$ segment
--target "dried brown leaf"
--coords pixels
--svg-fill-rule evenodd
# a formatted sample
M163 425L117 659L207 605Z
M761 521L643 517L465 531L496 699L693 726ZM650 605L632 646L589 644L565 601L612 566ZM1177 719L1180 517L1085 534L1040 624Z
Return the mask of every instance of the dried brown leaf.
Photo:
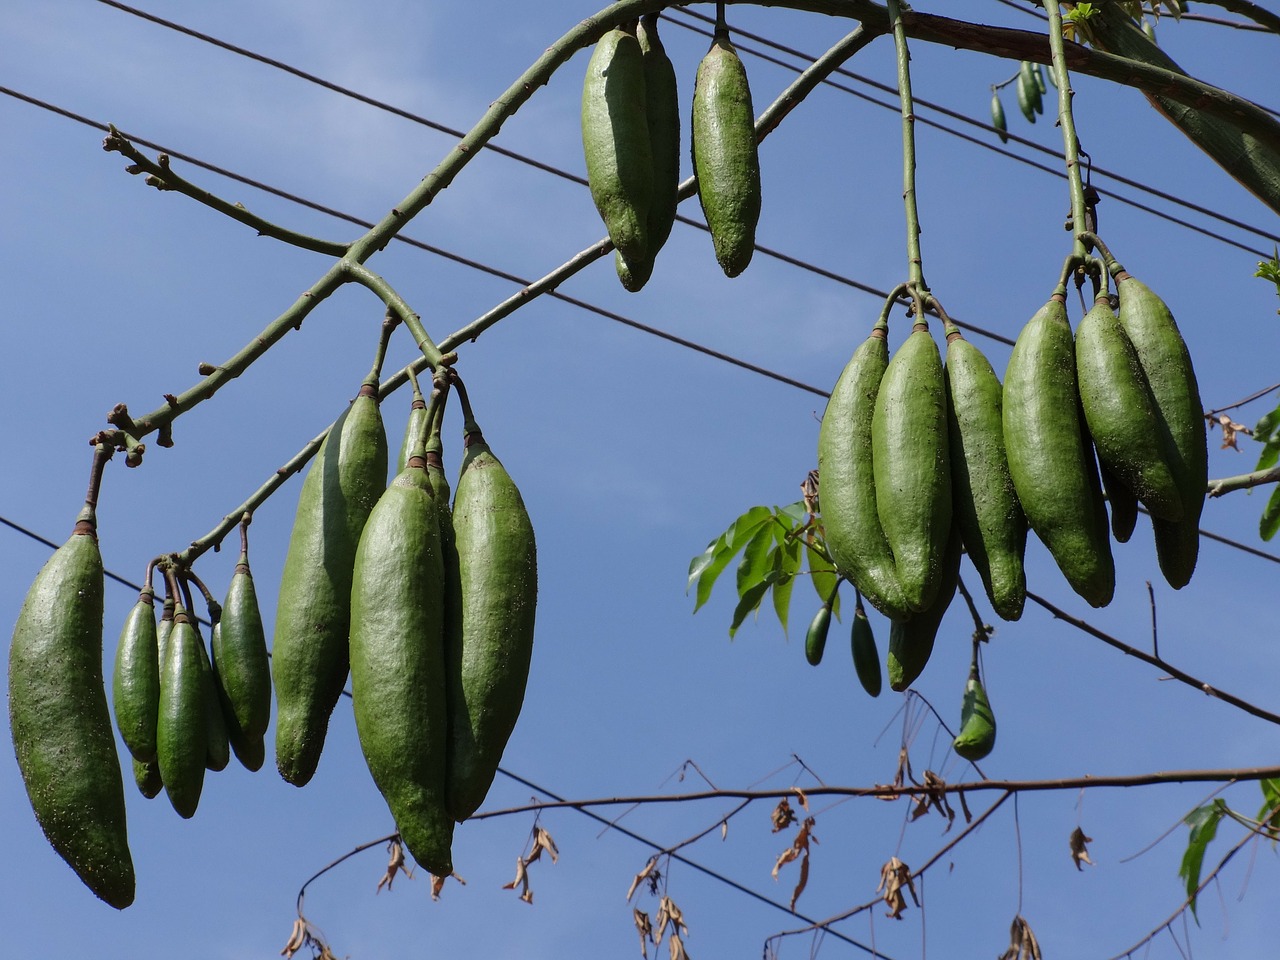
M809 811L810 807L805 793L800 787L793 786L793 790L796 795L801 806L805 811Z
M454 879L461 885L466 886L466 880L456 873L452 873L447 876L443 876L431 875L431 897L433 901L438 901L445 884L448 879Z
M909 816L909 821L914 821L925 815L929 812L930 806L928 798L923 795L919 795L913 798L912 802L914 806Z
M1038 943L1028 923L1022 916L1018 915L1013 920L1010 931L1010 944L1008 948L997 960L1043 960Z
M1078 870L1082 870L1081 863L1094 864L1089 856L1086 844L1092 842L1092 838L1085 835L1078 825L1073 831L1069 839L1069 845L1072 859Z
M647 960L647 943L653 941L653 930L648 914L637 908L633 908L633 921L640 939L640 943L643 957Z
M1241 452L1237 442L1237 434L1252 435L1252 431L1249 427L1232 421L1230 417L1225 414L1217 416L1216 423L1221 427L1223 434L1221 449L1231 448Z
M777 833L795 823L796 817L787 797L783 797L771 812L772 832Z
M905 863L895 856L890 859L882 868L880 883L877 888L877 893L882 892L882 899L890 909L886 915L894 919L902 919L902 911L906 909L907 904L903 893L904 889L911 894L912 901L919 907L919 902L915 892L910 870Z
M525 902L532 904L532 896L527 869L527 861L521 856L517 861L516 878L510 883L503 885L502 889L515 889L516 885L521 887L519 898Z
M629 902L637 889L642 882L649 878L656 868L658 861L658 856L653 856L648 861L642 871L635 875L628 891L626 899Z
M540 857L541 852L545 850L550 856L553 863L558 862L558 850L550 834L545 828L539 826L534 828L533 850L526 863L531 863Z
M774 880L778 880L778 872L785 865L799 858L802 853L807 853L811 841L817 843L817 838L813 837L811 831L816 822L814 817L807 817L794 838L790 847L785 850L779 855L771 874Z
M721 821L721 829L722 841L727 839L727 835L728 825L727 820Z
M792 894L789 905L789 908L793 913L799 897L803 892L807 885L809 874L810 854L807 848L800 865L799 878Z
M669 942L670 960L690 960L684 946L681 938L677 933L672 933Z
M280 951L280 955L289 959L306 944L307 937L306 922L299 916L293 923L290 936L284 948Z
M397 836L388 843L389 861L385 874L378 882L375 893L379 893L384 886L390 891L397 873L402 872L411 879L413 875L406 863L403 845Z

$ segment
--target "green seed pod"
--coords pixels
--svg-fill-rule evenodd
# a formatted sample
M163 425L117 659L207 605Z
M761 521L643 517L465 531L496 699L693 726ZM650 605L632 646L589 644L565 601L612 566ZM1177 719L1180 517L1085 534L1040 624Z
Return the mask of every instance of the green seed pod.
M895 562L879 520L872 464L872 423L877 393L889 362L885 325L877 324L867 339L855 351L833 389L820 425L817 456L820 482L820 503L826 547L837 568L873 606L890 618L909 619L911 611L904 602Z
M330 716L347 678L351 580L356 550L365 521L384 488L387 471L387 443L373 385L365 384L354 402L335 423L304 479L280 587L273 644L272 676L277 702L276 735L277 766L284 779L300 787L310 780L319 761Z
M270 718L271 696L271 678L264 631L259 606L246 552L242 550L222 607L222 617L212 636L212 658L219 702L229 733L234 729L238 737L245 740L260 739L267 729Z
M1099 464L1100 478L1107 501L1109 505L1112 534L1115 540L1120 543L1127 543L1135 529L1138 513L1138 501L1136 496L1108 470L1104 464Z
M636 32L643 56L645 78L646 106L653 174L653 190L649 216L649 260L653 259L669 237L676 215L680 174L680 124L678 90L675 69L664 48L658 33L659 14L654 13L643 16Z
M1030 61L1021 61L1020 66L1019 86L1025 85L1031 107L1035 114L1043 114L1043 79L1037 76L1038 70Z
M824 603L818 610L812 620L806 633L805 650L806 659L810 665L815 666L819 665L822 659L830 627L832 611L830 604Z
M135 782L139 790L146 799L154 799L163 788L162 780L157 761L142 763L135 758L131 761Z
M953 527L943 563L942 583L932 605L905 622L892 620L887 655L887 671L891 689L898 692L906 690L921 673L929 660L940 624L954 596L958 582L962 546L958 527Z
M737 277L750 262L755 246L755 233L761 206L761 188L754 115L746 71L726 31L717 28L710 48L697 69L692 111L692 155L699 196L719 263L727 277Z
M157 644L158 666L162 675L163 667L167 654L167 643L172 630L175 607L175 599L167 596L162 606L162 613L157 628Z
M51 845L95 895L120 910L134 901L135 876L127 841L123 780L112 732L102 670L103 570L93 509L86 505L70 538L49 558L29 589L15 624L9 655L9 720L17 761L36 818Z
M1002 142L1007 143L1008 139L1006 115L998 93L993 89L991 101L991 110L992 124L995 128Z
M1109 264L1120 296L1120 322L1133 345L1151 389L1165 453L1182 501L1183 513L1181 521L1165 521L1153 515L1153 527L1159 565L1167 581L1177 590L1189 582L1197 563L1199 542L1199 522L1206 494L1208 475L1206 424L1191 356L1170 311L1159 297L1115 262Z
M179 604L176 610L163 667L157 735L157 760L162 781L171 804L182 818L191 818L196 811L202 790L208 752L208 714L205 701L206 683L201 663L203 644L184 607Z
M452 873L451 848L453 824L445 805L448 708L446 698L443 604L444 571L439 533L439 508L419 459L411 456L408 465L379 499L363 531L356 556L351 609L351 669L353 709L361 747L372 776L387 803L407 848L417 861L438 877Z
M583 85L581 125L587 176L592 198L620 257L648 279L643 266L653 267L649 233L649 218L653 192L653 166L647 117L644 57L634 30L616 28L603 35L591 55Z
M939 590L952 519L952 499L947 418L947 395L940 352L925 326L918 325L890 361L876 396L872 427L872 460L878 517L893 556L906 607L917 612L928 609Z
M1038 91L1042 96L1048 93L1048 89L1045 78L1045 72L1043 66L1039 64L1033 64L1032 67L1033 78Z
M217 681L215 677L210 656L196 623L192 620L191 627L196 634L203 691L202 698L205 712L206 768L214 773L223 770L229 764L231 755L227 727L219 697ZM220 623L215 623L211 629L213 642L217 643L217 635L220 631Z
M945 371L949 396L948 421L954 511L966 551L978 572L996 613L1006 620L1018 620L1025 602L1026 584L1023 563L1027 532L1026 521L1010 476L1003 431L1001 385L987 358L959 333L949 335Z
M872 697L878 697L882 688L882 674L873 632L860 598L855 610L851 633L851 651L856 674L864 690Z
M460 625L453 621L445 632L451 713L447 794L448 810L456 821L465 820L482 804L522 707L533 649L537 592L536 548L533 527L518 489L469 416L464 428L466 448L454 499L452 518L458 565Z
M135 760L147 763L155 760L156 745L155 741L160 685L157 632L154 607L154 590L148 585L141 590L138 600L126 619L116 651L113 678L113 705L117 726L124 742Z
M1065 295L1061 287L1025 325L1013 349L1004 381L1003 423L1010 473L1029 525L1042 540L1074 590L1096 608L1108 605L1114 593L1115 572L1100 481L1082 414L1075 373L1074 345L1065 307Z
M1181 498L1161 438L1164 432L1157 420L1154 401L1137 353L1112 309L1108 297L1101 293L1076 330L1076 364L1083 413L1100 462L1136 496L1154 516L1169 520L1179 520L1182 514Z
M978 677L976 669L972 669L966 684L962 706L960 729L953 743L953 748L958 755L970 761L978 761L989 755L994 747L996 738L996 722L985 690Z

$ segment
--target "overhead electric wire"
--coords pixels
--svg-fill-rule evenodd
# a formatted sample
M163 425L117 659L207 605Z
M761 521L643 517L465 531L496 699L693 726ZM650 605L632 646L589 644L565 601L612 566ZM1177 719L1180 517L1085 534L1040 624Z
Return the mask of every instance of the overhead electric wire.
M464 132L328 80L276 59L114 0L97 0L104 5L289 74L310 83L442 133L461 138ZM1123 176L1095 166L1094 172L1279 244L1280 237ZM1109 194L1115 200L1266 259L1265 253L1121 195ZM1065 172L1032 161L988 142L971 137L943 124L917 116L917 121L1063 179ZM486 149L584 187L588 182L578 175L489 142ZM918 97L916 103L994 134L995 127ZM809 62L814 59L803 53L746 31L734 31L740 35ZM836 73L895 95L896 89L839 67ZM887 109L898 111L898 104L887 104L828 79L822 82ZM1057 157L1055 151L1015 134L1008 137L1032 149ZM797 73L799 68L741 46L742 51ZM707 36L706 32L668 16L668 22ZM689 10L680 10L684 15L707 22L714 20ZM679 216L680 222L706 229L700 222ZM762 252L773 256L772 251L757 247Z

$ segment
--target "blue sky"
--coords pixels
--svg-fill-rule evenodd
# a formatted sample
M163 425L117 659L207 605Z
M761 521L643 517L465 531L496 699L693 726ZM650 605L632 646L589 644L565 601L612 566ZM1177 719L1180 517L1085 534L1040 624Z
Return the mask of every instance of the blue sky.
M837 624L823 665L809 668L800 647L817 596L797 588L790 641L767 612L728 641L731 579L695 618L683 584L689 559L748 505L791 503L813 461L823 398L690 351L563 302L541 298L458 352L480 423L524 493L538 535L541 584L536 652L525 707L503 767L565 798L595 798L703 788L688 759L719 788L812 786L793 754L828 784L865 786L893 779L902 725L899 695L868 699L858 687ZM327 268L326 258L275 243L184 198L144 187L91 129L8 96L0 97L0 281L6 293L0 394L13 414L0 515L60 543L83 498L90 437L116 402L143 413L243 346ZM267 767L211 774L193 821L127 788L138 902L120 914L93 898L48 847L30 814L11 752L0 755L0 807L10 819L0 869L0 928L16 955L271 957L285 944L298 885L332 859L393 829L341 704L317 778L297 791ZM376 220L452 148L452 138L90 0L55 0L6 12L2 85L361 218ZM1183 829L1130 863L1209 791L1195 786L1025 795L1019 801L1021 868L1011 802L925 877L925 909L891 922L880 907L838 929L894 958L930 951L999 953L1019 909L1054 956L1110 956L1143 936L1178 906ZM305 911L342 957L427 953L522 957L636 950L626 890L650 848L564 809L543 815L562 859L534 866L532 908L505 890L534 820L525 813L460 826L454 860L466 882L431 904L422 878L375 897L383 854L365 852L311 887ZM341 411L368 369L382 307L364 291L345 288L226 391L177 422L173 449L151 447L140 470L109 466L99 512L107 568L137 582L148 559L202 535ZM1274 764L1278 731L1162 676L1030 606L1020 623L999 624L984 661L1001 737L983 768L993 778L1042 778ZM560 2L490 9L466 4L230 2L198 6L155 0L145 8L456 129L468 129L501 91L588 9ZM703 232L678 224L643 293L623 292L607 259L565 283L562 293L827 390L881 308L878 298L759 254L741 278L725 280ZM905 279L898 114L827 86L813 93L762 146L761 244L881 290ZM1050 293L1068 247L1064 182L925 126L917 132L925 277L955 316L1012 338ZM1275 703L1274 563L1206 541L1195 580L1178 593L1162 586L1143 520L1131 543L1117 547L1117 600L1095 612L1070 592L1038 543L1028 548L1031 589L1138 647L1150 644L1149 579L1158 603L1161 654L1188 673L1265 706ZM1105 197L1100 232L1123 262L1171 304L1191 348L1207 407L1225 406L1274 381L1275 290L1251 277L1258 257ZM541 276L604 234L585 188L486 152L404 233L527 279ZM1075 88L1079 134L1098 165L1275 233L1277 220L1130 92L1081 77ZM905 803L818 801L811 879L798 909L819 919L874 897L881 864L895 854L915 866L950 839L936 815L904 826ZM1269 847L1241 856L1202 904L1192 946L1200 957L1260 954L1272 944L1280 872ZM691 956L750 955L796 919L677 863L666 890L685 912ZM400 243L372 260L441 338L510 295L516 286ZM1164 21L1160 39L1193 74L1266 102L1276 83L1275 37ZM581 52L501 130L500 145L580 175ZM796 867L768 876L789 835L768 832L769 803L757 803L687 851L690 858L785 906ZM912 72L916 95L984 120L992 85L1013 72L1006 62L917 43ZM295 479L256 514L250 548L264 615L269 622L300 481ZM274 221L327 238L352 239L358 228L176 161L191 180ZM954 725L968 665L970 620L953 609L918 688ZM839 18L742 6L729 22L816 56L852 28ZM716 824L735 804L711 801L601 811L663 846ZM48 548L1 529L0 621L10 624ZM1208 503L1205 528L1256 545L1262 490ZM913 768L973 778L929 720L911 744ZM671 23L663 31L687 103L706 38ZM744 53L758 112L791 81L792 73ZM892 44L881 38L848 64L856 73L893 83ZM105 627L108 661L133 592L108 583ZM221 596L236 560L233 548L204 557L196 569ZM1006 94L1010 129L1055 149L1061 140L1049 119L1027 126ZM1254 451L1220 450L1210 434L1211 476L1251 469ZM1266 252L1271 242L1153 199L1151 203ZM1037 21L989 1L969 11L975 19L1033 29ZM532 790L500 775L485 809L528 803ZM1067 855L1067 836L1080 824L1097 865L1078 874ZM383 406L393 446L408 414L403 391ZM457 470L461 420L450 411L446 467ZM1257 810L1257 787L1243 784L1224 795L1242 810ZM403 332L393 342L388 370L415 355ZM973 335L1000 372L1009 348ZM825 956L862 955L829 936ZM1249 425L1272 405L1263 400L1238 414ZM782 947L792 957L814 945L796 937ZM1209 861L1239 836L1225 827ZM1177 955L1167 934L1151 955ZM889 624L872 615L882 651Z

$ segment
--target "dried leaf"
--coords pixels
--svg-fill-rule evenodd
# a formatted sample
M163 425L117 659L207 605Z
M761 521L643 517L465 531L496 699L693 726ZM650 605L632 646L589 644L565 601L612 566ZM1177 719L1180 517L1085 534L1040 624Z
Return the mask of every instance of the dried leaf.
M681 938L678 934L672 933L669 943L670 960L690 960L684 946Z
M431 897L433 901L438 901L447 879L454 879L461 885L466 885L466 880L454 872L446 876L431 875Z
M1026 920L1018 914L1011 924L1009 947L997 960L1042 960L1041 952L1035 936Z
M1086 863L1093 865L1088 853L1086 844L1092 842L1092 838L1085 836L1081 828L1077 826L1070 835L1069 842L1071 857L1078 870L1082 869L1081 864Z
M804 792L801 788L793 786L793 790L795 793L802 808L806 811L810 809L806 794Z
M642 911L637 908L633 908L633 921L640 939L640 943L642 951L642 956L647 960L647 943L653 940L653 932L651 923L648 914Z
M526 865L531 863L540 858L541 851L546 850L551 857L553 863L558 862L558 850L549 832L540 826L534 828L533 849L526 861Z
M1231 448L1241 452L1237 442L1237 434L1253 435L1253 431L1245 425L1232 421L1230 417L1225 414L1220 414L1215 421L1223 430L1223 438L1221 449Z
M799 897L803 892L807 885L809 873L810 857L809 851L806 849L805 855L801 861L799 873L799 878L792 894L789 905L789 908L793 913Z
M818 513L820 509L819 500L819 471L815 469L809 471L805 480L801 485L802 496L806 511L812 516Z
M888 861L882 868L880 883L877 888L878 893L883 891L882 898L889 908L888 916L894 919L902 919L902 912L907 906L903 890L909 892L915 905L919 908L919 902L915 892L910 870L896 855Z
M284 948L280 951L280 955L289 959L306 944L307 936L305 921L300 917L294 920L290 936Z
M390 891L395 877L398 872L402 872L412 880L412 873L406 864L403 845L398 837L392 839L388 845L389 855L389 861L386 872L378 882L375 893L379 893L384 886Z
M626 901L630 901L641 882L645 881L654 872L658 862L658 856L653 856L648 861L643 869L634 877L627 894Z
M798 858L801 854L808 851L810 840L817 843L816 838L811 836L811 831L816 821L812 816L805 820L790 846L780 854L772 871L772 877L776 882L780 868Z
M727 820L721 822L721 827L722 841L727 839L727 835L728 825Z
M520 899L527 903L532 904L532 894L528 877L526 860L521 856L517 861L516 878L510 883L503 885L502 889L514 889L518 884L521 888Z
M772 832L776 833L790 826L796 819L794 812L790 805L788 798L783 797L776 806L771 813Z
M909 821L914 821L925 815L929 812L930 805L927 797L923 795L919 795L913 798L913 802L914 806L909 816Z

